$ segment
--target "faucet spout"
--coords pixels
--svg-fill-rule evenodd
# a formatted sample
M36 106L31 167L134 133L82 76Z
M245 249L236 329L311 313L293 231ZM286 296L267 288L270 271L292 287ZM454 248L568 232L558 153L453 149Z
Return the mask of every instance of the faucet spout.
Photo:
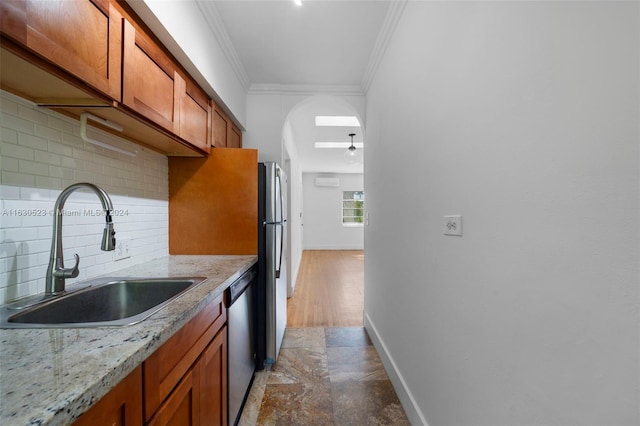
M63 207L68 197L75 191L79 189L89 189L96 193L100 201L105 212L105 218L106 222L101 245L101 250L106 251L114 251L116 243L111 214L113 210L111 199L103 189L96 185L89 183L76 183L68 187L61 192L56 201L54 207L54 212L53 235L50 258L46 276L45 289L45 294L52 295L64 293L65 289L65 279L78 277L79 271L79 256L75 253L75 266L71 268L65 268L63 258L62 231Z

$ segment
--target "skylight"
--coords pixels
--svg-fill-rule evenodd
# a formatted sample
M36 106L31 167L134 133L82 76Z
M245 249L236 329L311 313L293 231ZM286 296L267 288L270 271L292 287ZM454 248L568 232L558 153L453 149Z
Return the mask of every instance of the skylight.
M315 148L340 148L344 149L349 147L352 144L349 142L315 142L314 145ZM361 142L354 142L354 146L357 148L363 148L364 146L365 145Z
M316 126L324 126L347 127L359 127L360 124L356 116L315 116L315 122Z

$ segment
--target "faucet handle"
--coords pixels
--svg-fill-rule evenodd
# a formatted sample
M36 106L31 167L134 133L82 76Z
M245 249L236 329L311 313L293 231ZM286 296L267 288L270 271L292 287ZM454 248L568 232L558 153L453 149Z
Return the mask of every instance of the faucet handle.
M55 271L55 275L58 277L63 278L76 278L79 274L79 267L78 269L80 259L78 254L74 254L75 262L75 263L74 267L61 269Z

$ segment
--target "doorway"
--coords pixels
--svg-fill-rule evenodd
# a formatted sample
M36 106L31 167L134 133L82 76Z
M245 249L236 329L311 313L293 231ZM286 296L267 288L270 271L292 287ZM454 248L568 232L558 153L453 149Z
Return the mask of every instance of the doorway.
M288 327L362 327L364 302L364 225L361 220L354 220L354 203L363 203L357 200L344 201L354 194L364 194L364 140L361 113L365 105L338 96L316 95L301 102L290 110L283 128L283 151L289 177L289 214L291 274L288 304ZM318 117L353 118L356 124L318 125ZM317 147L318 142L342 145L332 148ZM349 150L349 142L358 148Z

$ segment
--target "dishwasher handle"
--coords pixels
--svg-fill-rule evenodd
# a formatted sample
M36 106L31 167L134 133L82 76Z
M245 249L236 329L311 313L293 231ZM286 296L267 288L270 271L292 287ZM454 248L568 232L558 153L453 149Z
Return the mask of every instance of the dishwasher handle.
M256 268L254 267L249 270L233 283L228 289L226 293L226 306L229 307L239 298L250 285L253 281L256 276Z

